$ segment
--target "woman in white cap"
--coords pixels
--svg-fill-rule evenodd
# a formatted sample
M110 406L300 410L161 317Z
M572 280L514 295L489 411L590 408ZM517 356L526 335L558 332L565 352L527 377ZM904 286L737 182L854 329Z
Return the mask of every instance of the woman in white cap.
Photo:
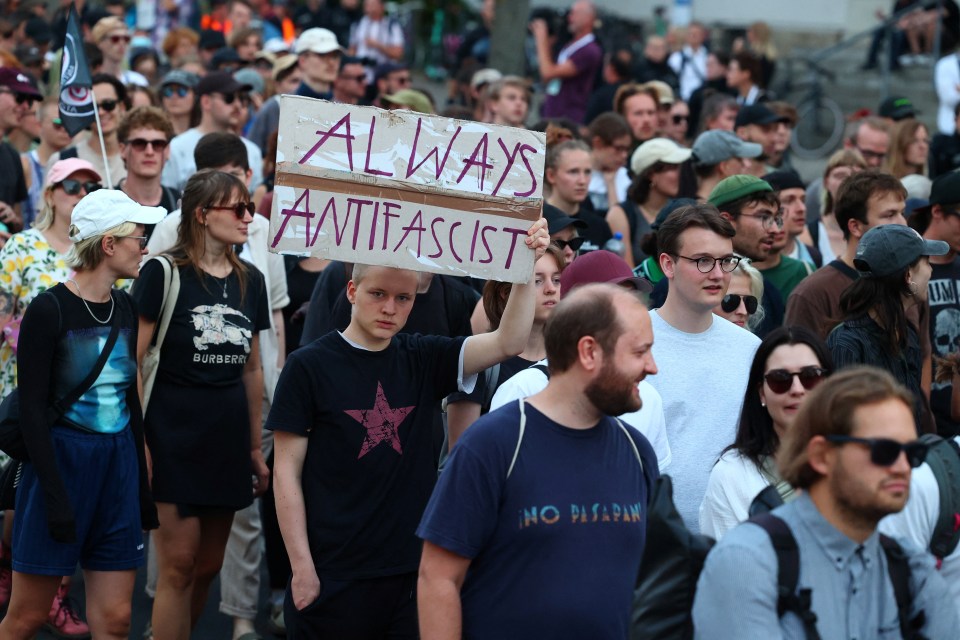
M85 196L73 209L67 265L75 271L71 277L35 298L23 319L19 344L21 429L30 461L23 463L13 529L13 587L9 609L0 626L0 638L31 638L48 619L51 601L61 589L61 578L72 574L79 563L85 574L88 627L95 638L128 638L130 622L130 609L136 569L144 563L142 530L157 528L156 510L150 497L144 448L142 416L138 394L136 352L138 323L134 305L127 294L112 287L118 279L136 278L147 247L144 225L158 223L166 213L162 208L142 207L119 190L99 190Z
M678 196L679 188L680 165L691 157L691 151L666 138L654 138L643 143L634 152L631 159L631 169L635 177L628 191L627 199L608 211L606 219L613 233L619 232L626 241L624 258L632 268L646 257L640 246L641 239L649 231L659 212L668 201Z

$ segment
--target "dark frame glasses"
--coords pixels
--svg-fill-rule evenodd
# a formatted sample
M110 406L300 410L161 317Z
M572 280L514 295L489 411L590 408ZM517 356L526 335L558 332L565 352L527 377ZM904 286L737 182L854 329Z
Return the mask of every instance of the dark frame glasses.
M243 92L239 92L235 93L217 93L225 105L232 105L238 98L242 104L249 104L250 100L249 95Z
M0 93L6 93L14 96L16 104L21 105L28 103L31 105L42 100L39 97L32 95L13 91L8 88L0 87Z
M110 113L114 111L117 107L119 103L119 100L109 100L109 99L101 102L97 102L97 106L99 110L105 112Z
M238 220L242 220L248 212L252 217L255 213L256 205L252 202L239 202L234 205L209 205L203 208L204 212L211 210L228 210L232 211Z
M191 89L182 85L168 85L163 87L161 94L163 98L172 98L175 94L179 97L185 97L190 93Z
M556 239L552 240L562 251L569 246L572 251L576 253L582 246L587 239L579 236L568 241Z
M149 140L141 138L137 138L126 141L126 144L130 146L135 150L139 152L143 152L149 144L153 150L159 153L165 150L168 145L168 141L164 139Z
M783 369L776 369L769 371L764 375L764 379L772 392L779 395L789 392L793 384L793 379L796 375L804 389L810 390L817 386L829 373L826 369L813 365L802 367L799 371L793 372Z
M888 467L894 465L902 451L906 454L907 460L911 467L916 468L924 462L929 448L928 445L917 440L906 443L901 443L894 440L882 438L863 438L839 435L825 435L825 439L829 442L836 444L856 443L869 446L871 462L877 466Z
M679 125L682 122L689 121L689 115L675 114L671 116L672 123L675 125Z
M724 312L730 313L738 309L742 298L748 314L753 315L757 310L759 302L755 296L751 295L726 294L721 302L721 307Z
M69 178L59 181L55 186L61 187L66 194L72 196L79 195L81 188L88 194L98 190L102 188L102 184L95 181L81 181Z

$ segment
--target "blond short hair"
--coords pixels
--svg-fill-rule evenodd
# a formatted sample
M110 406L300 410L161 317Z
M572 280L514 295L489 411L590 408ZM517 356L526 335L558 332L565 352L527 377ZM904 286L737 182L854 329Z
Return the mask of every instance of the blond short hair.
M91 37L95 43L99 43L109 34L114 31L121 30L129 34L129 30L126 24L121 18L114 16L109 16L103 18L96 23L91 32Z
M100 234L86 238L75 244L71 247L65 259L67 266L72 269L89 271L95 269L105 258L101 240L107 236L112 236L118 239L132 235L136 230L136 224L131 222L124 222Z

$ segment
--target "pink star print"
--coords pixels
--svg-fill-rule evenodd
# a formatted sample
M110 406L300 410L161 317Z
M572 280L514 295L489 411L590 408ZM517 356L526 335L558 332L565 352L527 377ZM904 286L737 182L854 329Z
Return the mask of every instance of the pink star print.
M383 391L382 384L378 382L378 386L374 408L363 410L345 410L346 414L362 424L366 430L364 440L357 459L360 459L381 442L387 441L396 452L402 454L402 450L398 433L398 427L412 410L414 406L395 408L390 407Z

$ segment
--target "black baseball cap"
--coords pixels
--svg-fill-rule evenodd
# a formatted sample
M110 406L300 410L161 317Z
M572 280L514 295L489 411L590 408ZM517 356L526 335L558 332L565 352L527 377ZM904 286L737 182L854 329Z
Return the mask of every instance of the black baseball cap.
M589 226L584 220L569 216L557 207L544 202L543 207L543 216L547 221L549 234L554 234L572 225L575 229L585 229Z
M885 118L889 118L895 121L916 117L920 112L915 107L909 98L902 96L890 96L881 102L878 111L878 115Z
M788 122L790 119L783 116L779 116L769 108L762 104L755 104L747 106L742 106L738 111L735 122L735 127L747 126L752 124L761 125L767 125L779 122Z
M242 84L235 79L231 73L224 71L212 71L200 79L196 86L195 91L196 95L200 96L214 93L227 94L234 94L240 92L248 92L253 88L248 84Z

